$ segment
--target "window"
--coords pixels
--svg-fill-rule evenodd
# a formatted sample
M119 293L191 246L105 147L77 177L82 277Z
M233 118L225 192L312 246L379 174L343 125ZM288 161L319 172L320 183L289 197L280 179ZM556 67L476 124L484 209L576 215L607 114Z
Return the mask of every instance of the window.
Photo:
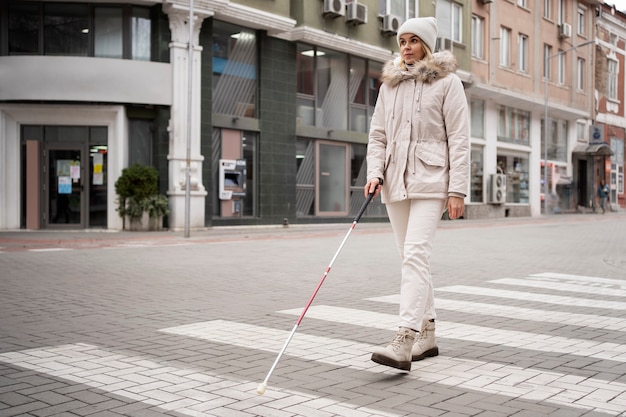
M44 55L88 56L89 38L89 7L84 4L73 4L52 3L48 4L44 4Z
M624 140L619 138L611 137L610 140L610 146L613 153L611 157L611 201L615 203L617 200L617 194L624 194Z
M617 90L618 84L619 65L618 61L613 58L608 58L607 61L608 65L607 84L607 95L608 99L614 100L618 100Z
M7 9L7 29L0 25L0 30L7 30L0 34L0 38L6 34L6 50L9 55L24 55L90 56L122 59L151 60L152 48L152 20L149 8L136 6L41 2L9 2Z
M549 44L544 44L544 56L543 71L543 75L544 79L550 80L551 70L551 66L552 48Z
M470 102L471 128L471 136L477 138L484 138L484 109L485 103L483 100L475 99L471 99Z
M584 90L585 86L584 80L585 74L584 67L585 69L585 60L581 58L577 58L577 86L578 90Z
M576 123L577 131L577 141L580 142L586 142L587 140L587 124L583 121L579 121Z
M510 48L511 30L502 26L501 30L500 43L500 65L507 68L510 67Z
M9 4L8 25L9 54L40 54L39 43L39 31L40 27L39 14L39 5L26 3Z
M550 0L543 0L543 17L547 19L551 19L552 11L552 1Z
M548 160L563 162L567 162L568 148L568 134L569 126L568 121L564 120L550 119L550 128L547 133L547 139L548 143L547 150L547 154ZM546 149L544 146L546 135L544 135L544 119L541 122L541 138L542 160L543 158L543 150Z
M436 13L439 36L451 39L455 42L461 43L463 42L462 35L462 20L463 9L461 5L455 2L448 0L440 0L436 2Z
M123 58L123 28L122 9L117 7L95 7L94 12L94 56L98 57L119 58Z
M497 155L497 165L506 175L506 203L512 203L529 204L529 159L527 154L501 154Z
M419 8L417 0L380 0L379 5L379 14L384 15L391 14L398 17L403 21L411 18L419 16L418 9Z
M565 22L565 0L557 0L558 2L558 6L557 13L558 23L562 23Z
M347 90L348 82L348 55L343 53L327 49L319 49L320 53L316 55L316 126L347 130L347 122L348 118L347 114L348 102Z
M523 34L519 34L518 45L518 71L526 73L528 72L528 36Z
M500 105L499 110L498 137L499 141L529 145L530 112L514 108Z
M484 59L484 19L478 16L473 15L471 23L471 34L472 38L471 51L473 58Z
M474 202L479 203L484 201L483 184L484 184L483 161L483 147L472 146L471 151L471 163L470 202Z
M212 61L213 65L213 113L244 117L255 117L257 81L257 56L256 35L253 30L234 25L221 22L215 22L213 29Z
M586 12L586 8L583 7L579 5L579 7L577 13L577 31L578 35L585 36L586 27L585 26Z
M557 58L557 65L558 77L557 81L559 85L563 85L565 82L565 55L562 50L559 50Z
M132 7L131 24L131 58L135 60L140 60L149 61L151 57L151 25L150 12L148 8Z
M297 110L297 124L303 125L354 131L365 133L368 131L380 85L380 77L383 64L352 56L328 49L324 49L305 44L297 44Z
M518 7L519 6L525 8L527 8L527 0L517 0Z

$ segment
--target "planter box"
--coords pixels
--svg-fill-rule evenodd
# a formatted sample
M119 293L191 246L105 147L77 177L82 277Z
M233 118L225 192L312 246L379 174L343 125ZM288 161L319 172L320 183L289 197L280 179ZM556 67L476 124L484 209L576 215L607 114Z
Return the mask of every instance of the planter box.
M163 231L163 216L159 216L150 218L147 212L144 212L141 218L137 219L131 219L126 216L126 226L127 230L134 231Z

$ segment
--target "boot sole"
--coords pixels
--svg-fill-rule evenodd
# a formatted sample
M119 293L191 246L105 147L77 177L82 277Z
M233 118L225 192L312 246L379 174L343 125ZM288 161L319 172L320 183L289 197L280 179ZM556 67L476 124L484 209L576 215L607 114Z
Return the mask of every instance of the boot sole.
M373 353L371 359L372 361L377 363L383 365L406 371L410 371L411 367L411 361L397 361L377 353Z
M439 352L439 350L437 346L426 351L421 354L412 356L412 361L419 361L429 357L433 357L438 356Z

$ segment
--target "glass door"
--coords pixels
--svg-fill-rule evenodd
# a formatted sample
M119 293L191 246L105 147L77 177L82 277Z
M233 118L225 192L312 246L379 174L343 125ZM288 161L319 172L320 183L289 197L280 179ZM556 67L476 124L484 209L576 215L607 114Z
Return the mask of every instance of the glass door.
M78 145L65 146L60 145L48 146L45 171L46 175L46 210L45 217L48 228L60 227L85 228L85 186L87 181L85 174L85 151Z
M348 215L348 168L349 164L348 155L348 145L339 143L319 141L317 143L317 168L316 211L318 216L331 215Z

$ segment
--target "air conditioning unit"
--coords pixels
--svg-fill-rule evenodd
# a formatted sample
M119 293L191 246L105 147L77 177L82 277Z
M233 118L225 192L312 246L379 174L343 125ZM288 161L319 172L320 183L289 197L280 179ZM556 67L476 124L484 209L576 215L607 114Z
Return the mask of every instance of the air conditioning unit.
M357 3L355 0L351 3L347 4L346 17L346 22L351 23L355 25L367 23L367 14L368 10L366 5Z
M558 27L559 33L559 37L562 38L568 38L572 36L572 28L570 24L566 23L561 23Z
M438 51L447 50L452 51L453 47L453 43L451 39L442 37L438 37L436 40L435 49L436 50L432 52L436 52Z
M323 17L330 17L334 18L345 15L345 8L346 10L345 0L324 0L323 11Z
M400 18L397 16L391 14L387 14L382 16L382 28L381 30L385 36L394 36L397 32L401 24Z
M490 204L502 204L506 202L506 174L492 174L491 177Z

